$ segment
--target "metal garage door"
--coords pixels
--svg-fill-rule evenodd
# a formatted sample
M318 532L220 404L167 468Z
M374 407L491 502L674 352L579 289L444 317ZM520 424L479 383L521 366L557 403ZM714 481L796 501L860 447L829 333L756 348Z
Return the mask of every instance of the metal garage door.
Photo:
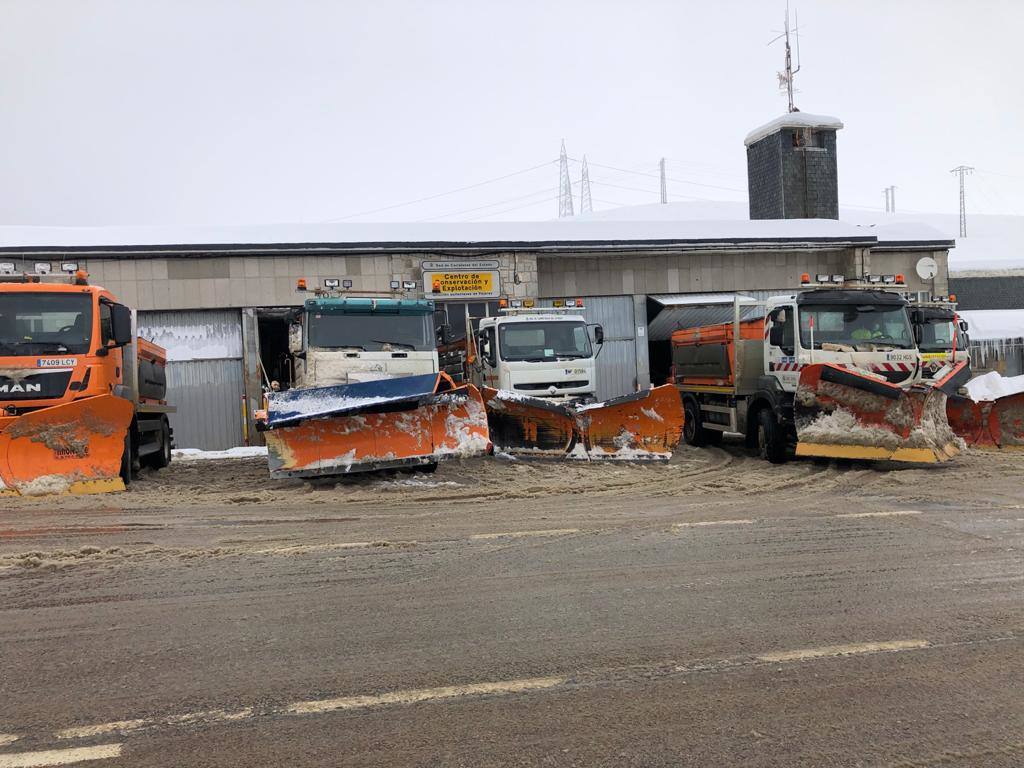
M240 311L212 311L140 312L138 322L140 336L168 349L167 383L169 403L177 407L177 413L170 416L176 447L219 450L243 445L242 406L244 389Z
M634 302L632 296L614 296L610 297L584 297L585 308L581 313L589 323L598 323L604 327L605 341L597 361L597 398L603 400L634 392L637 388L636 322L634 316ZM552 306L552 299L540 300L541 305Z

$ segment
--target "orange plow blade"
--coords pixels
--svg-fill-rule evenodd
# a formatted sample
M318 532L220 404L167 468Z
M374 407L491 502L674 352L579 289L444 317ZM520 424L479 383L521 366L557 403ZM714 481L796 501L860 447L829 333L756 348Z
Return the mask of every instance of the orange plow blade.
M588 457L603 459L668 459L681 438L684 416L682 404L678 390L671 384L651 389L577 409L576 418Z
M126 436L133 414L131 401L112 395L102 395L15 416L0 418L0 493L12 493L21 495L82 494L125 490L120 471Z
M951 428L970 447L985 450L1024 450L1024 393L1019 393L990 400L974 401L969 398L957 396L951 397L947 403L947 415Z
M683 410L678 392L673 386L663 386L599 403L580 406L486 388L483 392L492 439L498 451L517 454L586 459L614 459L625 460L668 459L682 434Z
M831 364L813 364L802 369L794 402L794 412L797 435L796 455L800 456L893 461L922 464L943 463L959 453L961 443L950 428L946 415L946 393L941 386L901 388L879 377L867 375Z
M310 477L428 465L446 459L486 454L490 447L484 403L478 390L470 385L456 386L443 373L338 386L289 391L271 399L266 417L258 425L265 433L272 477Z
M561 457L572 451L577 444L578 436L572 409L566 405L534 397L524 396L511 392L484 387L482 391L492 441L499 452L543 455Z

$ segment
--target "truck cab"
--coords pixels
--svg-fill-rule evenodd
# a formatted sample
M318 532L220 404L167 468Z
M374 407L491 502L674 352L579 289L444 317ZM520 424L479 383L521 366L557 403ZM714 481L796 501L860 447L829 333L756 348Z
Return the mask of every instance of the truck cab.
M68 403L91 395L108 393L121 384L122 347L131 342L131 312L103 288L83 284L53 283L19 277L0 282L0 415L10 417L35 409Z
M575 400L590 402L596 400L596 358L603 340L603 331L596 325L592 343L588 324L582 315L562 313L549 309L523 310L512 309L502 316L482 318L475 336L478 358L471 373L475 384L528 396L566 401Z
M954 364L964 361L970 362L968 330L967 322L957 317L955 301L941 297L925 301L917 301L912 304L910 313L921 356L920 378L925 384L941 377L940 374Z
M795 393L802 367L814 363L834 363L882 377L890 383L902 386L913 384L919 364L919 354L905 299L897 293L888 291L838 287L817 289L769 299L765 321L764 373L777 380L784 392Z
M289 347L294 363L294 387L314 387L352 383L433 373L439 370L434 327L434 304L432 300L399 298L342 297L324 295L306 300L290 329Z

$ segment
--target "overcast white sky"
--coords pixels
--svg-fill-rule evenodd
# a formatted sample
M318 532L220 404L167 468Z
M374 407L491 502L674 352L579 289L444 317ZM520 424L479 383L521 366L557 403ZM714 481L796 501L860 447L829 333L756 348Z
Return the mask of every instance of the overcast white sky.
M557 152L563 136L571 158L589 157L596 209L657 201L657 179L600 166L655 173L659 157L668 157L670 199L746 199L744 134L786 110L774 77L782 62L782 47L765 45L783 25L784 1L626 0L365 2L153 0L1 0L0 5L0 224L198 224L315 221L539 219L556 215ZM883 208L882 187L895 183L899 211L956 212L958 189L948 170L961 163L979 168L968 181L969 209L984 213L1024 213L1024 43L1024 2L971 0L794 0L803 33L797 104L803 111L836 115L847 124L839 136L841 204ZM414 205L380 209L545 164L542 168Z

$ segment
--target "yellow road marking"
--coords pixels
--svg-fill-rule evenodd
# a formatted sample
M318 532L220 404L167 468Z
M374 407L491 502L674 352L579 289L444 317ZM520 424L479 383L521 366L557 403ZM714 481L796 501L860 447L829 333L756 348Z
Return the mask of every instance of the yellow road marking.
M820 658L872 653L922 649L931 646L927 640L896 640L881 642L869 642L857 644L828 646L769 653L757 656L758 660L764 662L779 662L800 661Z
M673 528L681 528L726 525L734 525L753 524L758 521L754 519L734 519L730 520L702 521L673 524Z
M504 538L531 537L532 536L554 536L571 534L580 532L578 528L536 530L488 533L471 535L469 540L486 540Z
M67 749L39 751L14 754L6 754L0 755L0 768L40 768L48 766L54 766L67 765L84 761L106 759L120 757L122 744L108 744L97 746Z
M477 695L497 694L504 695L526 691L551 688L566 683L567 677L546 677L440 687L436 688L399 691L389 693L297 702L289 706L285 712L293 714L309 714L404 704Z

